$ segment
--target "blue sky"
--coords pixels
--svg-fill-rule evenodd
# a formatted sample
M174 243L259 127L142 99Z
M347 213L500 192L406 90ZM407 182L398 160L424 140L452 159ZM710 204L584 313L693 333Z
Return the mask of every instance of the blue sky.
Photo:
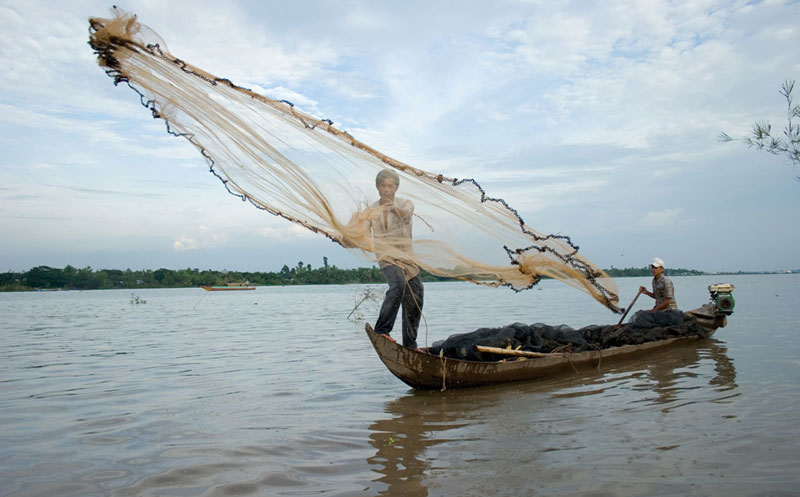
M717 141L721 131L743 138L755 121L770 120L776 128L785 124L785 102L778 92L784 79L800 79L800 1L684 1L556 2L550 1L444 2L133 1L117 4L161 35L171 53L209 72L272 97L288 99L307 112L330 119L362 141L399 160L436 173L477 179L491 196L505 198L538 232L570 234L585 256L602 267L643 267L656 255L670 266L715 271L800 269L799 170L784 158ZM153 120L129 88L115 86L97 65L88 41L88 16L108 16L111 4L92 0L63 2L0 0L0 194L0 271L21 271L39 265L127 269L187 268L270 271L302 261L319 267L324 256L340 267L366 264L339 246L229 196L191 145L166 133L162 122Z

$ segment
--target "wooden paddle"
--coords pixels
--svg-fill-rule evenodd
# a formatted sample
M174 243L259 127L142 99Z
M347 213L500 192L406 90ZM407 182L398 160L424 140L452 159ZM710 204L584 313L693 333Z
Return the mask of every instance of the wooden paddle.
M496 354L522 357L541 358L546 357L561 356L566 354L560 353L544 353L528 351L508 349L486 346L476 345L475 349L481 352L493 353Z
M624 313L619 322L618 325L621 325L627 315L634 304L638 298L638 296L642 293L641 288L637 293L633 300Z

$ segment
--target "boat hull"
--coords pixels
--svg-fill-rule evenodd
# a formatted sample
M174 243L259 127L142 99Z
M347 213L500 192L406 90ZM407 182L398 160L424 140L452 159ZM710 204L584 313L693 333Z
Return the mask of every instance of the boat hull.
M389 371L406 384L416 389L446 389L472 387L546 378L561 373L569 372L578 373L597 369L602 365L618 360L651 353L668 348L698 341L706 338L696 335L678 337L635 345L629 345L594 351L566 354L554 354L549 357L534 358L521 360L514 358L500 362L483 362L455 359L428 354L425 350L412 350L379 335L367 323L366 332L379 357ZM720 326L712 326L708 328L709 336ZM725 325L719 321L717 325Z
M202 286L203 289L207 291L241 291L254 290L257 288L255 287L231 286Z

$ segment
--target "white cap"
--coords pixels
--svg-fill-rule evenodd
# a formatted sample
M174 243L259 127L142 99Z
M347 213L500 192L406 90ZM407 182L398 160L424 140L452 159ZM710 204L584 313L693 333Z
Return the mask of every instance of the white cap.
M659 258L654 258L651 263L650 266L653 267L659 267L664 268L664 261Z

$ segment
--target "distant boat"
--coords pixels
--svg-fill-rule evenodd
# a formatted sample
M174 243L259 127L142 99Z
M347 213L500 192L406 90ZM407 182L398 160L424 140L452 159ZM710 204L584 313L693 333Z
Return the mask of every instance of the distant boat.
M257 288L253 286L249 286L249 282L238 283L228 283L224 285L202 286L203 289L207 291L233 291L254 290Z

